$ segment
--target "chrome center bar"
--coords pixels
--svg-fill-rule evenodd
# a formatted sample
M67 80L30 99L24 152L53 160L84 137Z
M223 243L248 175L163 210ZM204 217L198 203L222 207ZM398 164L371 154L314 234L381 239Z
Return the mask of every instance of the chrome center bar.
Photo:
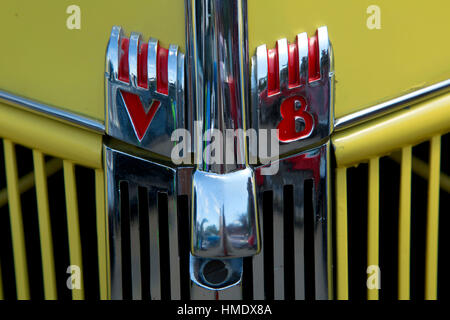
M225 1L215 0L187 0L186 5L188 18L187 51L187 95L188 107L195 121L194 154L197 166L192 178L191 280L202 287L219 290L239 284L242 273L242 257L251 256L259 252L260 246L256 201L255 177L253 169L249 166L245 134L248 119L246 115L248 99L248 51L245 20L246 12L246 0ZM199 273L207 263L221 263L232 271L229 279L217 286L212 285ZM232 139L224 138L232 132Z
M211 142L214 131L218 130L223 133L228 129L246 129L247 90L248 52L244 19L246 12L246 2L241 0L226 1L212 0L193 0L187 1L188 21L188 73L188 94L190 106L194 112L194 120L201 124L202 134L195 138L194 145L199 170L223 174L238 169L244 169L247 163L247 156L244 135L237 136L233 141L231 146L220 145L221 150L216 150L223 158L226 149L230 151L235 151L235 164L227 164L215 162L208 154L203 157L205 150ZM204 137L210 143L201 143Z

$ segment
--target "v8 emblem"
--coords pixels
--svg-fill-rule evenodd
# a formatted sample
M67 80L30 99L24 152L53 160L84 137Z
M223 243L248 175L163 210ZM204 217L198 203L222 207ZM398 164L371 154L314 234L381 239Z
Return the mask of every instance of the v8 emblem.
M274 49L267 49L266 45L262 45L257 48L256 54L252 59L252 112L255 116L253 125L258 129L278 129L279 149L281 156L317 143L330 135L332 130L334 77L331 46L328 37L327 27L320 27L314 36L309 38L305 32L297 35L295 42L289 44L286 39L278 40Z
M132 32L129 38L124 35L120 27L115 26L112 30L107 51L106 89L107 95L106 133L115 138L153 152L165 157L170 158L172 147L171 135L174 130L184 127L184 54L179 52L177 46L172 45L167 49L160 47L157 40L150 38L147 42L143 42L140 34Z

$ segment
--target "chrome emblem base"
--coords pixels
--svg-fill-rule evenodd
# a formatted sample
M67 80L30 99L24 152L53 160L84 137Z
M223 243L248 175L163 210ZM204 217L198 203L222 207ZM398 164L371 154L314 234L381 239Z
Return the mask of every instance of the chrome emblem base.
M171 134L176 128L184 128L184 54L179 52L177 46L171 45L168 50L160 47L156 39L150 38L148 43L143 43L141 35L133 32L129 38L125 37L121 28L116 26L112 30L107 51L105 80L107 101L106 122L106 133L110 136L170 159L172 147Z

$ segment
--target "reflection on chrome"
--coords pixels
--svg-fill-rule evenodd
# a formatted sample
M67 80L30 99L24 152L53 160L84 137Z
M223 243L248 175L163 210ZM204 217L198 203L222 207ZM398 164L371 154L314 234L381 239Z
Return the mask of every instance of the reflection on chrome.
M249 256L257 253L260 248L256 210L254 182L254 174L252 168L248 168L223 175L201 171L195 171L193 178L193 210L192 233L192 253L196 256L208 258L231 258Z
M191 251L194 256L209 258L235 258L254 255L259 251L260 245L257 220L254 174L248 163L248 153L245 135L238 135L232 140L236 158L245 161L236 161L232 163L220 163L202 159L205 153L214 141L209 135L214 132L224 132L228 129L246 131L248 118L247 112L248 66L248 50L244 17L246 13L246 2L238 0L225 2L216 0L187 1L188 25L187 55L188 59L187 84L189 109L194 109L194 119L200 123L201 138L206 134L209 143L205 143L199 138L194 139L194 144L197 169L193 175L192 192L192 216ZM222 149L214 152L227 157L226 148L221 144Z
M191 280L200 287L210 290L223 290L239 284L241 282L242 276L243 258L227 259L211 259L195 257L191 255L190 258L190 268Z

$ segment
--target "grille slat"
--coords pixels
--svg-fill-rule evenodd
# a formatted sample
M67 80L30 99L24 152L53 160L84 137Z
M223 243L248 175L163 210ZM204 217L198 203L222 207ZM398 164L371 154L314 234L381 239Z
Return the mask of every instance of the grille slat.
M407 146L401 149L401 171L400 194L399 221L399 242L398 251L399 249L398 274L399 279L398 286L398 298L401 300L410 300L410 265L411 253L410 255L411 247L411 175L412 153L412 146Z
M252 257L252 264L253 286L253 299L258 300L264 300L265 298L264 264L265 258L265 235L264 231L265 229L264 218L265 214L268 214L264 208L264 193L260 192L257 198L258 214L259 229L261 242L261 249L259 254Z
M158 195L156 190L153 188L148 190L149 216L149 220L150 262L150 285L151 299L156 300L161 300L161 279L160 256L160 252L158 234L155 230L159 230L159 222L157 200Z
M285 295L285 300L294 300L295 296L295 289L298 277L300 276L296 273L295 262L296 256L294 248L294 220L293 189L293 185L286 185L283 189L283 204L284 240L284 273Z
M169 193L167 201L168 201L168 229L169 245L170 263L171 297L172 300L180 300L180 260L179 256L178 239L178 215L176 203L176 197L173 193ZM187 225L182 227L188 227Z
M336 282L337 287L336 290L337 300L349 300L349 263L348 232L349 228L348 227L347 194L347 168L336 168L336 174L335 188L336 194L336 200L338 204L336 208L336 258L337 256L336 265L337 268L336 273L337 277Z
M369 164L369 175L368 206L368 231L367 236L368 240L367 255L367 267L375 266L379 267L379 157L370 159ZM367 295L368 300L379 300L378 289L368 288ZM378 287L378 284L373 283L373 285Z
M316 280L315 263L315 238L314 234L315 226L315 213L313 205L313 185L312 180L308 179L304 181L304 198L303 196L304 213L304 271L307 276L305 280L303 289L305 300L315 300L315 284Z
M63 170L59 170L56 174L48 178L48 190L50 213L50 217L52 229L56 281L58 299L63 300L68 300L72 299L71 291L67 287L66 281L68 276L67 272L67 268L70 264L69 249L67 233L67 219L65 201L64 179Z
M54 259L53 244L51 228L50 216L48 198L47 177L45 165L45 160L43 154L39 151L33 150L33 154L35 175L37 200L39 221L40 238L42 258L45 298L52 300L57 299L56 282Z
M75 178L75 168L73 163L65 159L63 163L66 200L66 207L68 230L70 262L72 266L78 266L80 269L80 283L81 285L79 289L76 288L72 290L72 296L74 300L84 300L84 281L82 257L81 239L80 232L78 208L77 194Z
M440 182L439 184L440 168L441 136L437 135L432 137L430 144L430 168L429 175L428 196L427 219L426 257L425 258L426 263L425 268L425 299L429 300L433 300L437 299L438 256L439 202L439 196Z
M28 300L30 297L28 275L27 260L25 246L25 242L23 226L22 213L18 183L17 163L14 145L10 140L5 139L3 140L5 159L6 176L8 192L8 200L10 212L10 219L13 251L16 283L17 297L20 300Z
M285 295L284 288L285 288L284 281L284 241L283 202L283 186L277 184L273 191L273 247L274 285L274 300L284 300Z
M128 187L129 203L129 210L130 218L129 222L130 230L130 244L131 266L132 300L138 300L142 299L142 292L141 269L141 257L140 238L139 221L140 223L139 214L139 201L142 201L138 197L138 186L130 182Z
M150 270L150 253L149 230L149 213L148 192L147 188L142 187L138 187L139 209L139 228L141 263L141 275L142 295L142 299L147 300L151 299L150 286L150 274L145 270Z
M122 220L121 216L128 205L128 199L124 199L124 190L127 189L127 183L124 182L117 185L110 183L107 185L108 205L108 211L110 242L109 240L110 248L111 280L112 285L111 288L111 295L112 299L123 299L122 274ZM111 206L119 207L121 210L110 210ZM117 191L117 196L112 198L108 195L116 195L116 189ZM109 202L114 201L114 204ZM113 159L107 159L111 161Z
M305 262L304 241L304 202L308 199L305 195L304 188L302 183L298 183L292 186L293 198L293 236L294 254L293 252L294 260L295 291L295 300L305 300L305 270L304 266Z
M178 218L179 232L179 238L180 270L180 281L181 299L186 300L190 299L190 272L189 268L190 250L190 210L189 199L190 199L188 195L179 195L177 199Z
M120 299L130 299L132 295L131 261L131 255L130 248L131 250L130 235L130 223L129 191L129 185L128 181L120 181L119 186L120 201L119 224L118 233L120 233L120 251L117 253L120 261L120 265L116 265L115 269L119 269L118 278L121 282L116 285L122 290L120 293Z
M98 254L98 266L99 288L100 299L105 301L108 297L109 283L108 243L106 238L107 230L107 222L105 212L105 193L104 174L103 169L95 169L95 190L96 222Z
M274 300L274 270L273 247L274 249L273 240L273 191L265 191L262 193L263 201L263 209L264 235L263 247L265 248L263 264L264 268L264 298L268 300Z
M161 297L164 301L170 299L171 295L171 273L169 245L169 235L168 212L168 200L167 193L163 192L158 192L157 205L158 209L159 227L159 234L160 248L159 246L161 273ZM153 230L154 233L156 230Z
M424 300L425 284L425 253L427 208L427 204L426 197L428 185L428 176L421 176L416 174L413 167L413 171L411 185L411 196L412 200L411 207L411 258L410 272L411 276L410 289L410 298L413 300ZM427 141L412 147L413 157L422 159L426 163L428 163L429 147L429 142Z

